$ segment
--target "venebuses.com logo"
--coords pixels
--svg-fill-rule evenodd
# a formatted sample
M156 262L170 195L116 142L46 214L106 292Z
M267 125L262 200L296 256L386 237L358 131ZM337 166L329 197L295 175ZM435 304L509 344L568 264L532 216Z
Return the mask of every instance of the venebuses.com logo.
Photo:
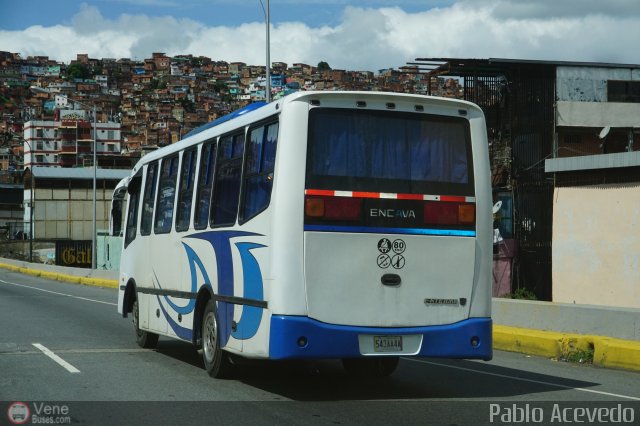
M42 402L32 402L31 405L24 402L13 402L8 407L6 413L10 424L19 425L28 424L71 424L71 420L70 411L68 405L62 404L54 404Z
M31 413L29 407L26 403L22 402L15 402L10 404L7 410L7 415L8 419L12 424L21 425L26 423L29 421Z

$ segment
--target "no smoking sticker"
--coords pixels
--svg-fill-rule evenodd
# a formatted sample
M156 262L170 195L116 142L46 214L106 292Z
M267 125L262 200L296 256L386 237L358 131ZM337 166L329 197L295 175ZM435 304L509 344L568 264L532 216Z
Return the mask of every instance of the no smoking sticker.
M384 269L388 268L391 264L392 261L390 257L386 254L380 254L377 259L377 263L379 267Z

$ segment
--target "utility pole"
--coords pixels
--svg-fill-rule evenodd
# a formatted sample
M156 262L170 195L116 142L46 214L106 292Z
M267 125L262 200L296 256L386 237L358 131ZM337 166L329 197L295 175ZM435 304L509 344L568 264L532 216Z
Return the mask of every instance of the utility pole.
M97 188L97 133L96 108L95 102L92 106L93 118L93 190L93 195L92 200L93 204L92 225L92 270L96 270L97 250L97 239L96 235L97 229Z
M266 21L266 84L265 88L266 96L266 103L271 102L271 98L270 63L270 9L269 0L266 0L266 9L265 13Z

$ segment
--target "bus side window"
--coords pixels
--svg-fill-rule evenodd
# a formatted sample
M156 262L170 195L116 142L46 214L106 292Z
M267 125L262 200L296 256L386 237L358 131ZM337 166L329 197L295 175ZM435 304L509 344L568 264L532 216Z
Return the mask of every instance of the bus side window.
M241 223L247 221L265 209L269 205L273 180L278 131L278 122L252 129L250 132L250 137L245 168L243 201L241 211L240 219Z
M150 235L153 218L153 210L157 180L157 171L158 163L156 162L151 163L147 166L144 191L142 203L141 221L140 228L140 232L142 236Z
M161 170L159 176L158 197L157 195L154 229L154 233L159 234L170 232L173 220L176 182L178 171L178 155L173 155L162 160Z
M211 194L215 161L216 145L215 140L204 144L201 150L200 164L196 194L196 207L194 215L194 229L203 229L207 226L209 215L209 208L211 200Z
M189 228L195 176L197 152L197 148L193 148L184 152L182 157L182 161L179 184L176 217L176 232L185 231Z
M213 203L210 218L210 224L213 226L226 226L235 224L237 214L241 179L242 159L244 144L244 134L235 134L237 135L228 136L221 138L219 144L219 150L214 183Z
M112 200L112 206L110 222L111 226L110 232L109 236L121 236L122 230L122 216L123 200Z
M128 190L129 194L128 207L126 220L126 224L124 244L125 249L135 238L137 231L137 224L141 178L139 177L133 179L129 184Z

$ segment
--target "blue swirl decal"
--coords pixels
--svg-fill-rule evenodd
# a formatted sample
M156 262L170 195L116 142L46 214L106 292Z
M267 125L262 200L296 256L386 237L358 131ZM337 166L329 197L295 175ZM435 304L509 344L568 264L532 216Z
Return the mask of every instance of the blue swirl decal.
M258 234L240 231L211 231L185 237L204 240L210 243L215 251L218 282L218 295L234 296L234 282L233 263L230 240L237 237L254 236L263 236ZM230 335L239 340L245 340L254 336L258 331L262 317L262 307L243 306L242 314L235 331L231 331L235 305L223 302L218 302L218 310L221 346L226 346ZM239 242L234 245L239 250L243 273L243 297L255 300L264 300L263 280L259 264L251 252L254 249L266 246L250 242ZM179 306L166 296L156 296L162 312L172 330L180 338L186 340L192 340L193 334L192 330L179 325L171 316L164 305L163 300L178 314L187 315L194 311L196 300L191 298L185 306ZM205 285L211 286L211 282L203 262L192 248L183 242L190 270L191 288L191 293L196 293L198 289L198 270L202 276ZM154 285L162 289L160 281L154 272Z
M249 250L266 246L253 243L244 243L240 242L235 244L239 251L241 256L244 282L243 285L243 297L256 300L263 300L263 284L261 272L257 261ZM262 317L262 308L250 306L243 306L241 317L232 336L237 339L244 340L251 338L257 333Z
M263 235L242 231L209 231L191 235L184 237L208 241L213 247L216 257L217 279L217 295L224 296L234 296L234 282L233 263L230 239L239 237L258 236ZM263 282L259 266L249 251L254 248L263 247L252 243L236 243L236 247L240 250L245 282L245 290L253 285L247 284L248 276L252 276L248 283L255 282L255 286L260 288L259 292L262 296ZM217 306L220 331L220 343L222 348L226 345L232 333L232 327L234 312L234 304L218 302ZM256 326L255 319L248 319L245 326L249 331ZM254 264L246 269L245 262ZM256 313L252 313L246 318L252 318ZM251 336L242 338L248 338L255 335L255 331ZM260 316L257 320L259 327Z
M181 326L173 320L169 314L165 309L163 305L159 296L156 296L161 309L170 326L176 335L181 339L191 341L193 336L192 330Z
M191 292L195 294L198 288L196 265L203 276L204 281L204 285L210 285L211 282L203 264L193 249L183 242L184 248L186 252L190 268L191 284ZM195 298L189 300L188 304L185 306L179 306L172 302L167 296L163 296L165 301L176 313L184 315L190 314L194 310L196 301ZM161 288L159 282L157 286Z

